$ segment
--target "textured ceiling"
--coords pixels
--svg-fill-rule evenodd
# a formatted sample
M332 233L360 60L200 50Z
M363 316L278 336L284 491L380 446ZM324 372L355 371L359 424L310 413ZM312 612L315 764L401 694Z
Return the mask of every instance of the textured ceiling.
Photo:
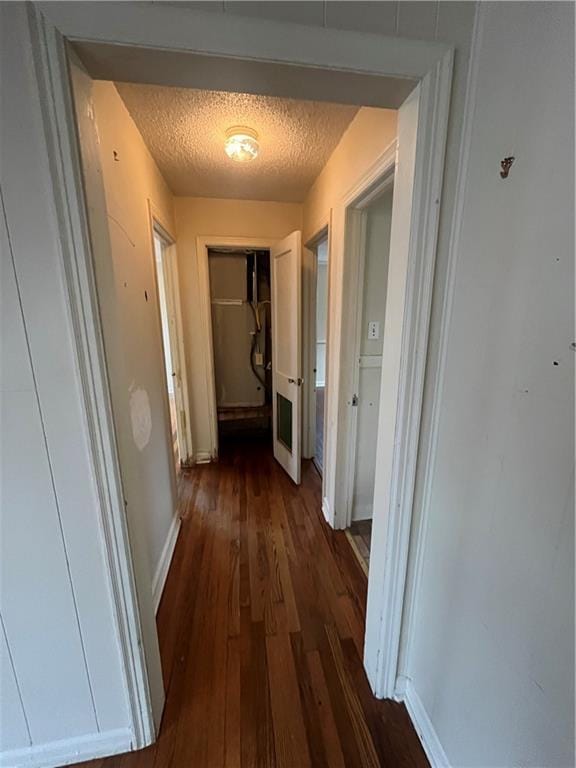
M298 202L302 201L357 111L355 106L223 92L134 84L116 83L117 89L165 179L175 195ZM231 161L224 152L225 130L236 125L245 125L257 131L260 145L260 156L251 163L241 164Z

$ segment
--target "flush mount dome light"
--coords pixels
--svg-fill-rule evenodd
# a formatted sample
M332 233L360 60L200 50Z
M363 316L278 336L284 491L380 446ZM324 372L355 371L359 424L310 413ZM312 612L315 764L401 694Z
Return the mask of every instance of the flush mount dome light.
M229 129L226 133L225 151L228 156L236 162L243 163L252 161L257 157L259 152L258 135L253 129L242 126L236 126Z

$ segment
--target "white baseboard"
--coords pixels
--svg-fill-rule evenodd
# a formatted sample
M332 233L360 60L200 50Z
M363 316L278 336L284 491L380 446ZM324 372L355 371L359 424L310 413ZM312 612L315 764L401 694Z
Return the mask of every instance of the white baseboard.
M327 497L323 497L322 502L322 510L325 520L332 526L332 521L329 502Z
M131 751L133 747L131 730L127 728L113 730L100 733L93 733L78 737L7 751L0 754L0 768L53 768Z
M411 682L409 680L406 685L404 700L407 710L432 768L450 768L450 764L436 732L420 698L416 692Z
M181 523L179 516L175 514L171 523L156 571L154 575L152 586L154 611L157 612L176 543Z
M194 460L195 463L198 464L210 463L212 460L212 455L210 451L199 451L195 453Z

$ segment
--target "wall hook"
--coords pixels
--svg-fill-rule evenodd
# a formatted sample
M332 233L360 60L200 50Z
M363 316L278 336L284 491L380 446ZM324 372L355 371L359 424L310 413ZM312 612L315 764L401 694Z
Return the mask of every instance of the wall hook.
M515 160L514 156L504 158L501 162L501 167L500 176L504 179L508 177L510 169L512 165Z

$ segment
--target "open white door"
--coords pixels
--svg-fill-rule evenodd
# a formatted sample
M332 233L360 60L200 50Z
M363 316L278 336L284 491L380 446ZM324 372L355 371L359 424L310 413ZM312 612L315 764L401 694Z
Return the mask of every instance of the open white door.
M187 416L189 412L187 379L181 323L181 315L177 261L176 254L176 245L172 243L165 246L161 263L165 296L171 362L173 368L172 375L176 408L178 448L180 461L185 465L191 463L193 453L190 420Z
M270 251L272 284L272 356L273 378L273 455L296 484L300 484L301 462L301 403L302 399L301 334L301 231L295 231L274 246Z

